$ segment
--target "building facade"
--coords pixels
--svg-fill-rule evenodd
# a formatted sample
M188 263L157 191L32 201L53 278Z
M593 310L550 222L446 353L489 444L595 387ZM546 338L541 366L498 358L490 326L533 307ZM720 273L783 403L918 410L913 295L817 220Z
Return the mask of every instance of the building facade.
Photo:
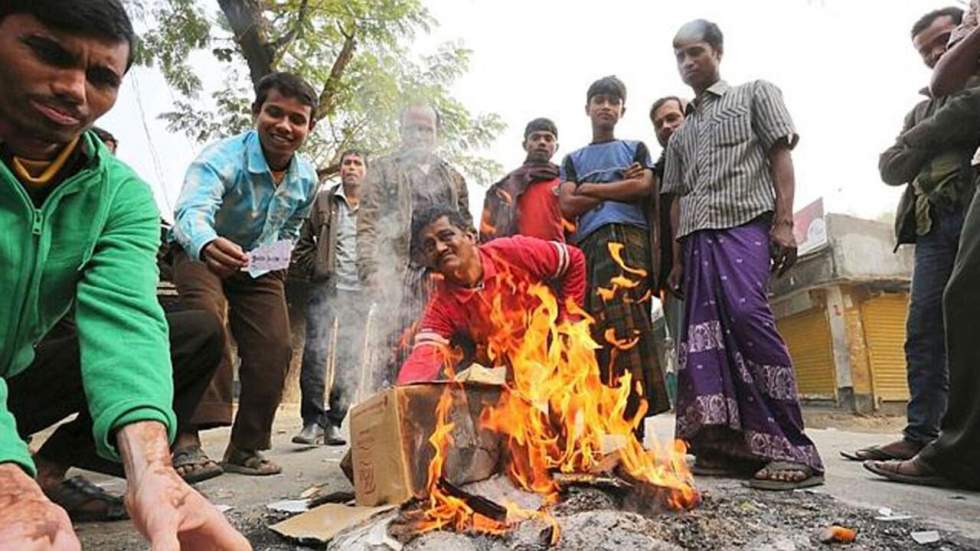
M790 272L772 282L771 299L779 330L785 339L795 366L799 392L802 400L830 405L860 413L869 413L881 410L902 410L908 397L904 351L905 324L913 261L912 249L906 247L896 251L892 228L886 223L829 213L821 219L825 236L818 245L807 250Z

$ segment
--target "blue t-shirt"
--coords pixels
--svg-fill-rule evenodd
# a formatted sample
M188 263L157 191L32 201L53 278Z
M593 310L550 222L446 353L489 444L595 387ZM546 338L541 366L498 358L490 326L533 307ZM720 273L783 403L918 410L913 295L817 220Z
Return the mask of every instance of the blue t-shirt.
M648 149L642 141L614 140L608 142L594 143L568 154L561 165L560 178L562 182L571 181L578 183L600 183L613 182L622 180L625 169L635 162L646 168L653 168ZM593 209L580 215L573 240L579 244L592 233L603 226L612 223L624 224L649 229L642 205L608 200L603 202Z

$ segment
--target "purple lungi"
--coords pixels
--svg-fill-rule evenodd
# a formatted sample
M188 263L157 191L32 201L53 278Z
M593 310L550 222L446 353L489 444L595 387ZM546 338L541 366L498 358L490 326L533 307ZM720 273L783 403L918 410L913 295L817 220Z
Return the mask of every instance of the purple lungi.
M804 434L793 369L785 343L777 332L765 291L770 274L769 233L770 223L765 216L736 228L698 231L684 238L684 260L685 322L680 342L677 403L677 437L686 440L695 454L708 452L730 457L768 461L787 461L806 465L821 474L823 466L815 444Z

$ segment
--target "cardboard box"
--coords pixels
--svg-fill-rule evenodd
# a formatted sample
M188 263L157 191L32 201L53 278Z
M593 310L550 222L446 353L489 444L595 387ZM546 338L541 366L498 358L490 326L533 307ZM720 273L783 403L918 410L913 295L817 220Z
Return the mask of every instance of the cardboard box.
M446 387L453 393L453 405L448 418L454 425L444 471L447 480L457 485L485 479L496 473L500 455L501 443L498 436L490 431L477 429L481 411L498 403L502 386L470 382L458 383L434 382L395 387L381 392L354 407L350 413L351 448L354 485L357 505L366 507L402 503L410 498L425 498L429 465L434 455L434 449L428 441L435 428L437 403Z

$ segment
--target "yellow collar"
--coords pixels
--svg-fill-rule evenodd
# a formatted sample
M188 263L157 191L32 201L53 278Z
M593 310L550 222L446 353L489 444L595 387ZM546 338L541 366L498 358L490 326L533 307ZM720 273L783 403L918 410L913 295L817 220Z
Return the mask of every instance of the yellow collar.
M31 187L45 187L64 166L72 152L78 144L81 135L79 135L63 148L63 150L51 161L39 161L19 158L15 156L12 160L13 169L18 178ZM42 172L37 176L33 176L38 172Z

